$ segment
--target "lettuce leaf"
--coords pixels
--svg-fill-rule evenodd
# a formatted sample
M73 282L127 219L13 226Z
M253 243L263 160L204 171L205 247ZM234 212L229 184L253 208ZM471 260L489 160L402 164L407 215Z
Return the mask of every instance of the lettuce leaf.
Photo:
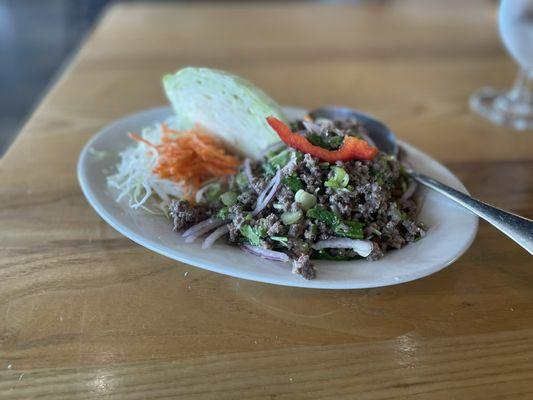
M264 92L243 78L218 70L206 68L187 67L174 74L168 74L163 77L163 84L166 94L174 109L180 129L188 129L197 124L221 138L230 149L253 159L259 159L261 150L280 139L266 122L266 116L273 116L287 123L289 122L278 104Z

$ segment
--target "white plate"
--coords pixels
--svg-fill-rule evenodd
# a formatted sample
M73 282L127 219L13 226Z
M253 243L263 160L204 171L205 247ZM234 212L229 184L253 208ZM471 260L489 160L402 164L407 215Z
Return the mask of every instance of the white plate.
M168 106L139 112L116 121L91 138L80 154L78 165L78 176L81 187L88 201L100 216L115 229L135 242L153 251L173 259L216 272L240 278L282 285L312 288L343 289L378 287L406 282L432 274L449 265L465 252L475 237L478 223L477 217L433 191L422 189L425 198L419 218L429 227L426 237L399 250L389 252L379 261L358 260L341 262L320 260L315 262L317 269L317 278L309 281L291 273L291 265L268 261L248 254L219 240L210 250L202 250L199 243L188 244L171 229L171 224L165 217L151 215L139 210L132 210L124 203L117 203L115 199L116 193L106 185L106 175L115 168L118 158L117 153L133 143L125 136L128 131L140 131L142 127L164 120L172 112ZM407 152L409 161L415 169L466 193L465 187L450 171L429 156L405 143L401 143ZM286 108L288 116L296 118L304 113L302 109ZM97 151L104 150L113 154L102 158L97 158L91 148Z

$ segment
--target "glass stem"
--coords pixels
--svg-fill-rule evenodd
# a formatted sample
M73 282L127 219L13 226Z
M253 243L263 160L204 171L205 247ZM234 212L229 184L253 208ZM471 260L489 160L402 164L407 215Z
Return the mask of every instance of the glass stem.
M524 105L528 105L533 108L533 68L520 68L517 78L516 78L513 86L508 93L508 98L514 103L518 103Z

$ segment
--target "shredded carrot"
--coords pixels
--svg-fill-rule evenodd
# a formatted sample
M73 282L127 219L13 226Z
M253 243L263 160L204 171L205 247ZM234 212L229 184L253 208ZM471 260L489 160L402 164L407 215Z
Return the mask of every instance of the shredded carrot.
M222 142L213 136L206 133L198 126L191 130L179 132L169 128L164 122L161 126L163 133L161 144L155 145L136 134L131 133L127 135L133 139L144 143L157 150L159 156L157 164L153 171L162 178L184 183L188 196L191 201L202 183L210 179L236 173L240 161L235 157L227 153L224 149Z

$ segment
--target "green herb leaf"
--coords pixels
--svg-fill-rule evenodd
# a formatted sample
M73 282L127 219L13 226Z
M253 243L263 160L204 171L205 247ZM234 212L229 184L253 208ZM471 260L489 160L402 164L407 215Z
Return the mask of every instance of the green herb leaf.
M304 188L303 182L301 180L296 174L294 174L290 176L283 179L281 182L287 186L295 193L299 190Z
M306 214L308 218L316 219L323 222L331 227L335 227L341 224L341 220L339 216L332 212L327 210L321 206L316 206L316 207L309 209Z
M359 222L355 221L344 221L343 226L342 224L334 228L335 233L340 236L347 237L353 239L364 239L363 228L363 224Z
M327 210L320 206L317 206L307 211L306 215L310 218L320 220L332 228L337 235L354 239L363 239L363 224L356 221L344 221L335 213Z
M329 150L335 150L339 148L342 144L344 140L344 136L337 136L325 137L318 134L313 133L306 136L307 140L312 144Z
M262 166L263 170L266 175L273 176L276 174L277 169L269 163L263 163Z
M229 209L228 207L224 207L220 209L214 217L220 220L225 220L229 218Z
M264 237L265 233L263 230L259 229L256 227L251 227L253 226L243 224L240 228L240 232L245 239L251 244L255 246L261 246L262 242L262 237Z

